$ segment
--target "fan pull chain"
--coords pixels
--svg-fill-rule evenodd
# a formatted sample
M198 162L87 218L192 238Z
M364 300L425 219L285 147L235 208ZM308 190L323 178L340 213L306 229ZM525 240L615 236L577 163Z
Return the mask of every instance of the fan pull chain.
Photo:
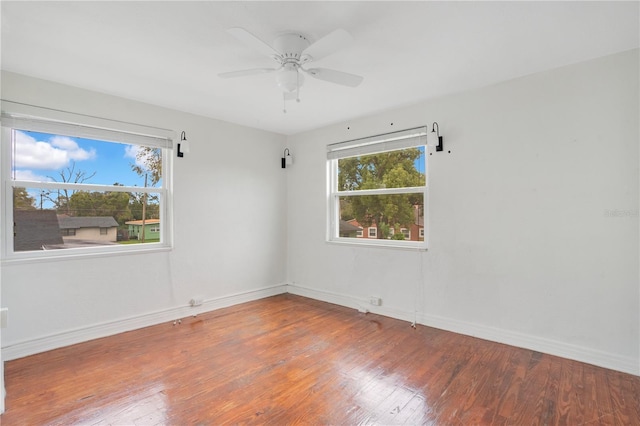
M296 69L296 102L299 103L300 101L299 95L300 83L300 72L297 66Z
M286 95L287 94L283 93L283 113L287 114L286 103Z

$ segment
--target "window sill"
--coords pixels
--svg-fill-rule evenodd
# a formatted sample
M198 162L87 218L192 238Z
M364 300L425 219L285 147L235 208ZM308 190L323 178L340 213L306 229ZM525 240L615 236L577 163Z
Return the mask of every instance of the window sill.
M327 244L342 246L347 246L368 248L372 248L391 249L396 250L419 251L428 251L428 247L422 243L408 244L391 243L386 241L377 243L369 241L356 241L334 240L326 240Z
M128 256L142 254L149 254L172 251L172 247L167 245L159 245L152 247L147 247L133 250L111 251L76 252L67 254L24 256L18 255L16 256L3 258L0 262L0 265L5 266L39 263L54 262L72 260L78 260L94 258L100 258L118 256Z

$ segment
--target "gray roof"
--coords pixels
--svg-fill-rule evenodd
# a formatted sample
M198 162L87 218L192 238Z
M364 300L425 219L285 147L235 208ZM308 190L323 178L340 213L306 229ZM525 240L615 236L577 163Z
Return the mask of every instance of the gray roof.
M96 228L94 227L103 228L116 227L119 225L113 217L72 217L61 215L58 219L60 229L68 229L91 228Z
M63 240L60 231L55 211L51 210L15 210L13 214L14 223L15 223L14 251L21 251L40 250L47 245L62 244Z
M355 232L363 229L362 227L356 226L343 220L340 220L339 227L340 232Z

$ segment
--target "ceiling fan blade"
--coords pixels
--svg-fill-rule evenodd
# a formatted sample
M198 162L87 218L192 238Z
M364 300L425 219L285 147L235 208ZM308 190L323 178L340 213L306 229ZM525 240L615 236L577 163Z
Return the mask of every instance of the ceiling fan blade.
M253 69L249 69L228 72L220 73L217 75L222 78L230 78L247 76L266 73L277 71L277 68L257 68Z
M281 54L268 44L243 28L237 27L227 29L227 32L246 45L251 48L267 56L277 59Z
M325 57L337 51L353 41L352 37L348 32L343 29L337 29L312 44L303 51L302 55L312 58L310 60L316 61Z
M322 68L311 68L313 69L303 70L305 71L314 78L334 83L345 86L354 87L358 86L362 82L364 78L361 76L340 71L330 69Z

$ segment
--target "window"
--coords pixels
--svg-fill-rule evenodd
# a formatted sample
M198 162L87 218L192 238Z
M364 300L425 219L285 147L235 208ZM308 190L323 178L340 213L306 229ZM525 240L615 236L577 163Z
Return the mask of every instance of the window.
M3 198L5 206L9 206L4 224L6 237L2 249L3 259L13 259L61 256L72 254L145 250L169 247L169 192L170 162L164 161L172 148L169 132L156 129L160 136L110 129L88 125L2 113L2 162ZM130 241L125 237L131 220L153 223L154 239ZM112 126L132 127L123 123L107 122ZM74 114L62 113L77 119Z
M419 248L425 248L426 244L423 237L421 241L411 241L411 229L424 227L424 209L427 198L426 157L426 128L422 127L368 138L328 145L327 154L329 180L329 200L328 241L335 242ZM337 225L341 221L347 221L368 229L367 238L361 238L339 235Z
M411 240L411 234L409 229L405 228L401 228L400 231L402 234L405 240Z

